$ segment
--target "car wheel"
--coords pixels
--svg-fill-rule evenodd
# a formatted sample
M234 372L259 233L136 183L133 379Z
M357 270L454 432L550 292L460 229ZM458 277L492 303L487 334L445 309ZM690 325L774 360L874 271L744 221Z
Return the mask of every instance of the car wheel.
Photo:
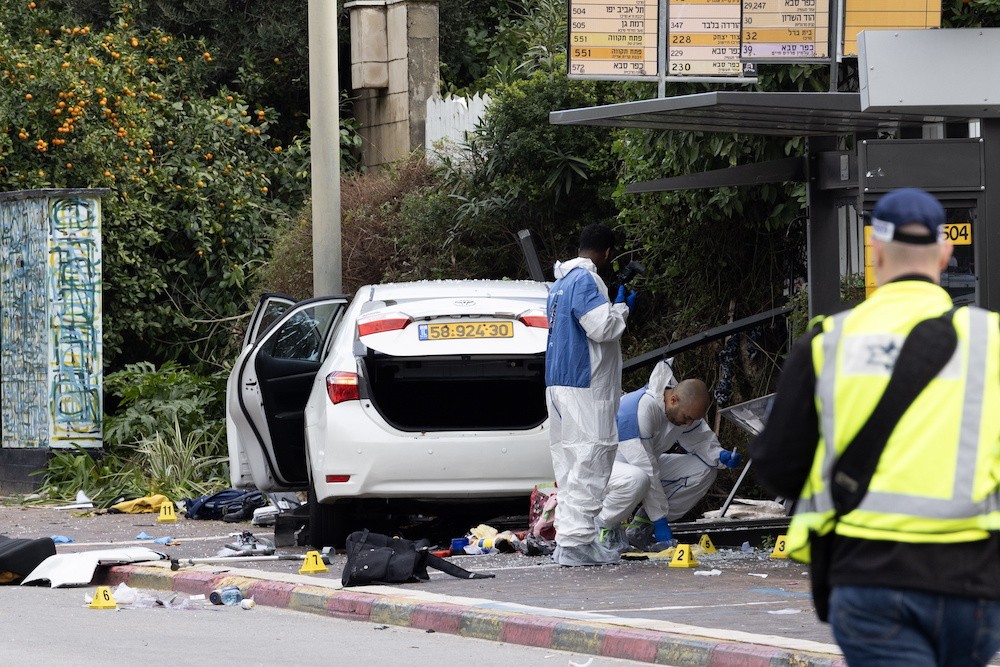
M347 503L343 502L327 504L322 504L317 501L314 486L310 483L308 491L309 527L310 545L317 549L325 547L343 548L350 529Z

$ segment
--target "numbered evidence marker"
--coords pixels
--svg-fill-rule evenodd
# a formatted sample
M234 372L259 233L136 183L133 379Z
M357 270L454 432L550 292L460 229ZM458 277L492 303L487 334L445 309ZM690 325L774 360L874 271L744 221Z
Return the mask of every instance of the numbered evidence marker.
M157 519L158 522L176 522L177 519L173 503L169 501L160 505L159 515Z
M107 586L99 586L96 590L93 599L87 608L102 609L117 609L117 605L109 587Z
M299 571L300 574L306 574L328 572L329 570L323 562L319 552L317 551L308 551L305 556L303 564Z
M668 567L689 568L698 566L691 551L691 545L685 544L678 544L675 550L674 556Z
M706 554L710 554L717 553L717 549L707 533L702 535L699 541L699 546Z
M772 558L788 558L786 539L787 540L786 535L782 534L776 540L774 547L770 556Z

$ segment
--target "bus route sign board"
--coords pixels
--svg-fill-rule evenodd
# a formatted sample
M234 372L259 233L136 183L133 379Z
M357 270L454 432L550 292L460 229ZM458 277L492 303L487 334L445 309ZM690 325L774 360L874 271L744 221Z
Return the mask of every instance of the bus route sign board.
M621 0L617 3L604 0L569 0L569 75L574 76L630 79L657 77L658 21L658 0Z
M864 29L940 28L941 0L617 0L569 0L568 63L570 77L621 80L656 80L661 76L658 65L659 48L665 48L666 77L729 77L755 74L755 62L817 62L830 60L832 44L836 43L842 56L857 56L857 34ZM667 30L663 40L658 38L661 7L666 16ZM829 22L834 12L843 20L843 33Z
M669 0L669 12L667 73L672 76L738 76L744 73L740 57L740 24L741 0Z
M829 55L830 34L829 30L830 0L742 0L742 58L758 62L775 61L796 62L827 59Z

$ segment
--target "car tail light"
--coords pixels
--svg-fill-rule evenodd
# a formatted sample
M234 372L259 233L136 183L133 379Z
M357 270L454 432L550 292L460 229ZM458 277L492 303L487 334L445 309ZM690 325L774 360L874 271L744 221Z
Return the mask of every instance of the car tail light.
M358 330L359 336L363 336L390 331L399 330L403 329L412 322L412 318L405 314L401 313L380 313L364 318L358 320Z
M326 483L347 483L350 479L350 475L326 475Z
M548 320L545 312L541 310L529 310L522 313L518 316L518 320L525 326L539 328L548 328Z
M353 400L359 400L360 396L358 384L358 377L356 373L338 371L327 375L326 380L327 391L330 399L333 404L337 404L344 401Z

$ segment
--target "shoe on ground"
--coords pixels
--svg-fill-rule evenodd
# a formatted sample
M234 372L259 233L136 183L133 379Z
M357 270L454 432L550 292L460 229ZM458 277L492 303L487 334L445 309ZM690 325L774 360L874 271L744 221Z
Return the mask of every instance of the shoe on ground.
M616 551L605 547L596 540L590 544L566 546L557 545L552 557L553 561L562 566L570 567L603 565L614 564L620 562L620 554Z
M625 535L625 529L621 525L613 528L603 527L598 527L598 543L605 548L621 554L633 550Z

